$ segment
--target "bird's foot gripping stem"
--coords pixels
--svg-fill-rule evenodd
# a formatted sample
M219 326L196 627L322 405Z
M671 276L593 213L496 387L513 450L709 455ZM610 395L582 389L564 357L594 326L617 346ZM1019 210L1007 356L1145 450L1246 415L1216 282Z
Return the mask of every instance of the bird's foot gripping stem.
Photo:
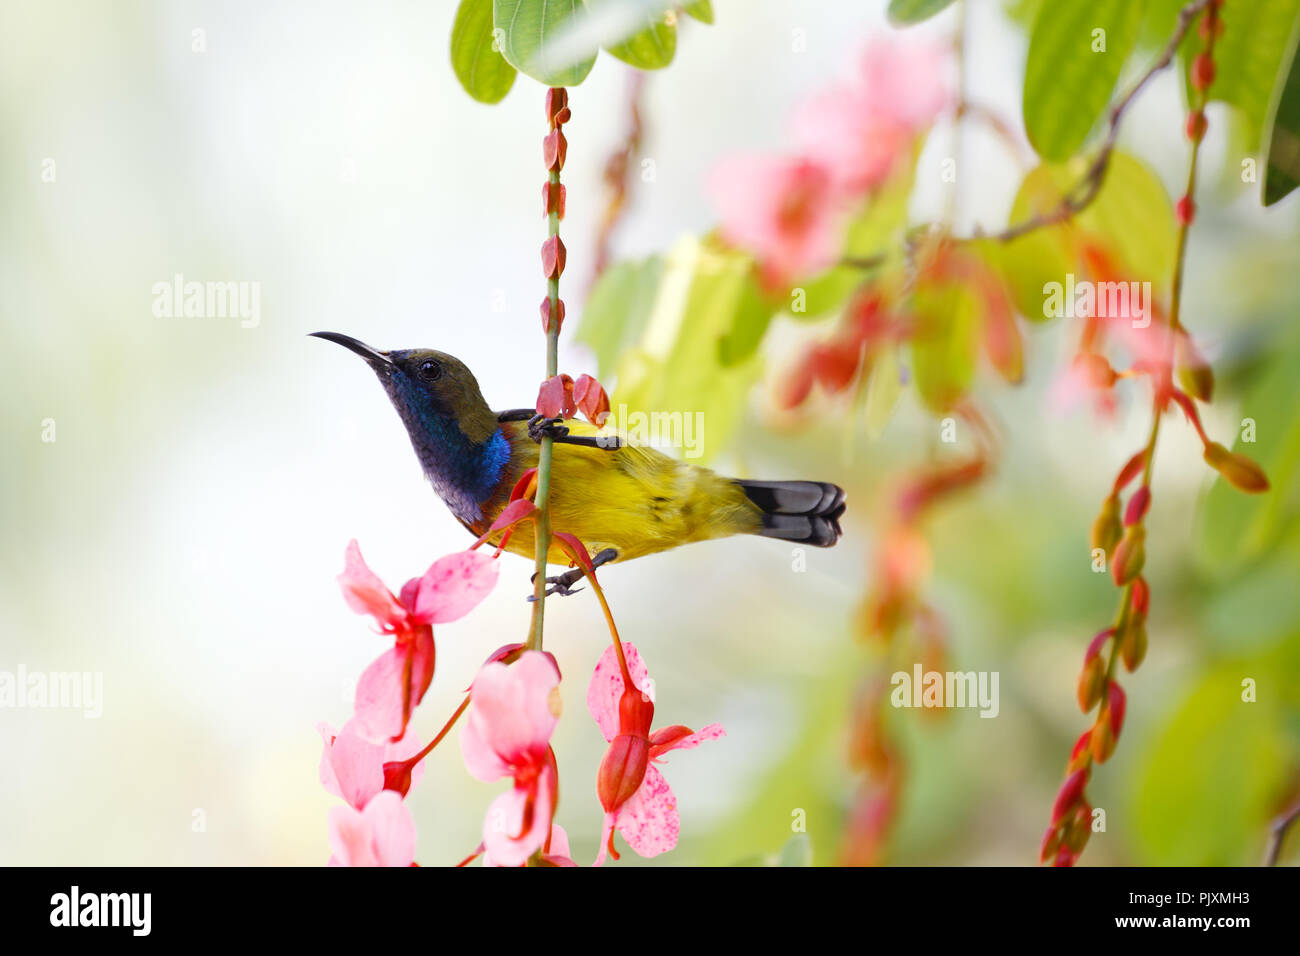
M577 593L583 589L572 587L584 577L584 571L580 568L575 568L561 574L545 578L549 586L545 592L548 596L554 594L561 596L567 596ZM608 563L617 557L617 551L612 548L606 548L596 554L592 559L593 569ZM528 595L529 602L536 600L535 595Z
M563 424L564 419L559 417L553 418L547 418L540 414L536 414L528 422L528 435L534 441L540 443L545 436L554 439L562 439L569 435L569 428Z

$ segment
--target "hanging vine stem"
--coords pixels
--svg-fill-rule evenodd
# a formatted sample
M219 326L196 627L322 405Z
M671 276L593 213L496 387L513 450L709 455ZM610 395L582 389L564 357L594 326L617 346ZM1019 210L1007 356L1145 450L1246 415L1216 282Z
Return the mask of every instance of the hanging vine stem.
M564 187L559 179L568 147L561 128L571 115L567 102L567 91L563 88L549 88L545 100L549 131L544 139L544 156L548 170L548 181L543 187L543 197L548 226L548 237L541 249L543 271L547 280L547 295L540 308L547 340L546 379L553 379L558 373L558 339L565 309L559 295L559 278L565 266L565 249L559 234L559 225L564 209ZM534 519L536 547L533 609L527 647L533 650L542 650L548 556L551 542L551 531L548 506L553 448L552 438L547 435L541 438L536 476L537 485L534 501L537 510Z

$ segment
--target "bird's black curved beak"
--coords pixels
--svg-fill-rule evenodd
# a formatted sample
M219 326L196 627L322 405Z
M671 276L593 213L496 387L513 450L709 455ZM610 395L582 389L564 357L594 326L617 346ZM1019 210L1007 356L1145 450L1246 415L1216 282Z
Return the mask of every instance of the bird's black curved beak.
M335 332L324 331L320 332L309 333L310 336L318 337L338 344L357 354L367 361L375 370L391 368L394 364L387 354L375 349L359 340L344 334Z

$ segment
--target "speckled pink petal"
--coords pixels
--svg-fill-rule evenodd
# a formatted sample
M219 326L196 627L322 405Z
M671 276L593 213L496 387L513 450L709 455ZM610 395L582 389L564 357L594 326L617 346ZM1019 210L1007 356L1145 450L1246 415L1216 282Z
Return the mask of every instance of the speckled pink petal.
M349 544L345 553L345 568L338 578L346 602L351 609L358 613L372 615L382 626L395 626L405 620L406 613L397 600L374 572L369 569L362 556L357 542L354 538Z
M335 807L328 813L329 841L332 854L331 862L344 866L408 866L413 862L416 837L415 825L409 810L394 791L381 791L360 811L350 806Z
M522 766L542 760L559 716L559 675L548 655L529 650L514 663L489 662L481 668L470 690L471 701L462 731L462 746L471 774L489 768L492 764L477 750L487 747L508 766Z
M655 738L659 732L651 736L651 755L652 759L673 750L693 749L706 741L718 739L726 735L723 727L719 724L711 724L697 732L681 737L665 746L656 745Z
M667 782L657 768L650 766L640 787L617 812L615 824L631 849L644 857L652 857L673 849L677 844L679 832L679 820L675 797Z
M619 701L623 692L623 681L615 648L611 645L607 646L596 667L587 691L587 706L606 740L611 742L619 731ZM630 675L634 684L653 700L653 683L649 680L648 670L634 645L624 641L623 647Z
M483 830L484 866L522 867L532 854L541 848L546 838L553 810L550 798L549 771L544 770L537 780L536 793L531 825L527 831L522 833L525 807L530 791L524 788L514 788L500 795L491 803L485 816Z
M434 624L455 621L471 611L492 591L498 579L498 563L481 551L463 551L438 559L419 580L412 612L419 621Z

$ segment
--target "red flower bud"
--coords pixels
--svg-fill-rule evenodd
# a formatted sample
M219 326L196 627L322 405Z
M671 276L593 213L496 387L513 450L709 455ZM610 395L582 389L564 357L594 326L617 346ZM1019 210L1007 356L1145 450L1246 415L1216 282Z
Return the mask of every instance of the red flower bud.
M1196 56L1191 67L1191 84L1195 90L1204 91L1211 85L1215 77L1215 64L1209 53L1203 51Z
M1177 201L1175 209L1177 222L1183 226L1187 226L1191 224L1195 217L1195 204L1190 196L1185 195Z
M1107 699L1100 711L1091 736L1091 750L1093 758L1097 763L1102 763L1112 754L1121 731L1124 719L1126 706L1126 698L1118 683L1111 681L1108 690Z
M548 182L542 184L543 201L545 214L557 213L560 219L564 219L567 192L566 187L560 183L552 183Z
M1045 832L1040 848L1040 855L1039 859L1040 863L1045 862L1055 853L1060 844L1061 840L1062 832L1060 828L1051 825Z
M1143 470L1146 460L1146 451L1144 448L1128 460L1118 474L1114 483L1114 490L1117 494Z
M624 689L619 701L619 733L611 743L598 771L597 790L602 806L608 814L614 812L637 791L644 779L650 756L650 741L649 734L654 712L653 702L636 687Z
M574 388L572 379L566 374L560 374L545 381L540 388L535 408L538 413L548 418L570 418L576 416L576 407L574 401Z
M1103 503L1103 507L1092 525L1090 539L1091 547L1095 549L1100 548L1108 555L1113 551L1123 532L1119 517L1119 505L1116 497L1112 494Z
M1148 637L1145 621L1139 616L1134 616L1127 625L1121 638L1119 646L1122 660L1127 671L1133 672L1141 663L1145 657L1148 645Z
M567 120L567 116L560 120L560 113L567 108L568 100L567 91L564 87L556 88L548 88L545 98L545 111L548 122L552 127Z
M1207 129L1207 121L1203 110L1196 110L1189 114L1186 125L1186 134L1191 141L1195 142L1199 142L1204 136Z
M589 375L583 374L573 384L573 395L576 406L589 420L598 427L602 426L610 413L610 402L606 391L596 379Z
M1144 577L1138 576L1133 582L1131 605L1134 614L1142 618L1147 616L1149 604L1149 587Z
M1112 578L1117 586L1126 585L1142 571L1145 559L1145 530L1141 524L1128 527L1116 548L1111 563Z
M548 238L543 244L541 252L544 276L548 279L558 279L564 270L566 261L566 249L559 236L555 235Z
M1057 794L1052 810L1051 821L1054 826L1059 824L1074 809L1081 799L1089 774L1086 769L1081 769L1074 772L1067 777Z
M567 153L567 141L562 132L557 128L548 133L544 138L544 160L547 170L558 171L563 168Z
M1106 666L1105 661L1097 655L1087 658L1080 672L1077 683L1077 700L1081 710L1086 715L1100 700L1106 677Z
M549 297L542 300L539 308L544 332L549 333L550 329L551 304ZM562 328L562 324L565 317L565 305L563 299L558 299L558 308L557 310L559 322L557 328Z
M1150 493L1149 486L1142 484L1130 499L1125 513L1124 526L1131 526L1141 523L1149 507L1150 499Z
M1229 451L1226 447L1216 442L1210 442L1205 445L1204 458L1209 465L1214 468L1231 484L1240 490L1250 493L1258 493L1269 490L1269 482L1262 469L1249 457Z

